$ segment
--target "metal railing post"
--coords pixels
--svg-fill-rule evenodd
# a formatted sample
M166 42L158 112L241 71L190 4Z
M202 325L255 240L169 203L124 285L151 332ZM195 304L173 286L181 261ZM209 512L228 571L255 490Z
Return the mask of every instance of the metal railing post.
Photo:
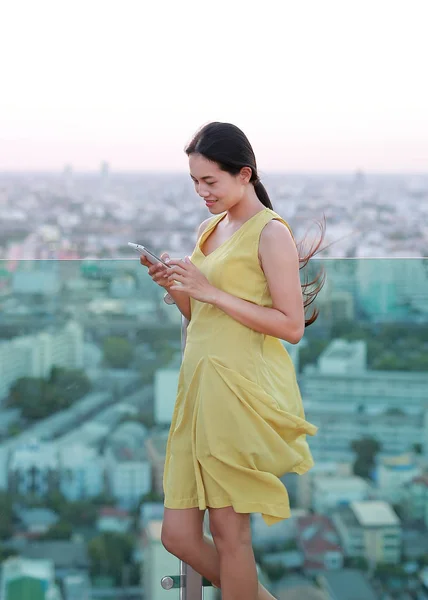
M182 577L183 585L180 590L180 600L202 600L203 592L202 577L186 563L180 561L180 574ZM188 321L183 316L182 320L181 335L181 350L183 355L186 342Z
M179 576L171 575L164 576L161 581L162 588L166 590L175 589L179 588L180 592L180 600L202 600L203 596L203 587L211 586L210 582L204 579L193 569L189 565L182 561L179 561L180 572ZM181 324L181 351L183 355L186 342L188 321L183 316Z

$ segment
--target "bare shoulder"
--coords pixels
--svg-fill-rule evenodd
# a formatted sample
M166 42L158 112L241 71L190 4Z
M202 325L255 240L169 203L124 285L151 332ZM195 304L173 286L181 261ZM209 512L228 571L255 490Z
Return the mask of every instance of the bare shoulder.
M284 247L295 247L295 242L288 226L276 219L273 219L267 223L263 229L260 236L260 246L266 247L279 244Z
M261 233L259 242L258 257L260 265L264 272L271 266L275 266L282 269L285 263L289 263L294 265L298 263L298 253L296 244L289 228L283 222L276 220L271 220L266 224Z

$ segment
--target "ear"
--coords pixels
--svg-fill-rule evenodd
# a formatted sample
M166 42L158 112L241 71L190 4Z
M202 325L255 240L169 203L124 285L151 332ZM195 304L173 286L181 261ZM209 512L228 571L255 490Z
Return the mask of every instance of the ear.
M246 184L248 184L252 176L252 169L249 167L243 167L240 171L239 175L240 177L241 183Z

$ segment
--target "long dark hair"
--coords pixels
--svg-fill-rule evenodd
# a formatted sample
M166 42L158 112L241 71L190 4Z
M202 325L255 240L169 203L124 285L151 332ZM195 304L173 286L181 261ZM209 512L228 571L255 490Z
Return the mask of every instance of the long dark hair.
M232 124L219 122L211 122L202 127L185 147L185 151L188 156L195 153L202 155L207 159L218 164L219 168L233 175L237 175L243 167L250 167L252 171L250 182L253 183L256 194L261 203L267 208L274 210L268 194L259 177L255 155L251 145L247 137L239 128ZM325 281L325 272L321 269L311 282L306 277L302 287L305 315L308 308L315 300ZM300 269L306 267L313 256L319 252L325 233L325 219L319 223L321 234L319 240L311 245L310 249L305 253L303 246L304 240L296 245L298 250ZM306 328L317 319L319 312L315 307L310 317L304 321Z

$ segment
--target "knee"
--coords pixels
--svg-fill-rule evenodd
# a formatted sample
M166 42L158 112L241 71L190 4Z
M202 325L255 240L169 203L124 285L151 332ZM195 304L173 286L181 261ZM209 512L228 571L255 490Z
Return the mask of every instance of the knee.
M251 531L248 519L239 517L228 518L224 518L224 515L216 514L210 514L210 531L218 551L223 551L232 550L238 546L247 545L251 545Z
M162 526L161 535L161 540L162 544L167 551L177 556L180 550L181 534L179 530L165 524L165 521Z
M166 526L164 522L162 527L161 536L161 540L162 544L167 551L181 560L185 561L188 559L192 549L190 542L184 531L178 528L173 528L170 526Z

